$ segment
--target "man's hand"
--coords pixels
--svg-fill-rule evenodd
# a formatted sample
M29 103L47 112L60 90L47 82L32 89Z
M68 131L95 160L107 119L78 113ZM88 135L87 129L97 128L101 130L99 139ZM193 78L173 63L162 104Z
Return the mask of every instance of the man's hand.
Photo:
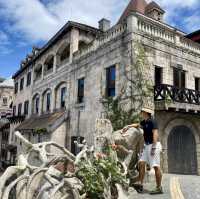
M123 128L121 132L122 134L127 132L129 130L130 126L127 126Z
M113 144L111 145L112 149L116 151L117 150L119 146L115 144Z
M151 152L151 156L154 156L155 154L155 150L157 149L152 147Z

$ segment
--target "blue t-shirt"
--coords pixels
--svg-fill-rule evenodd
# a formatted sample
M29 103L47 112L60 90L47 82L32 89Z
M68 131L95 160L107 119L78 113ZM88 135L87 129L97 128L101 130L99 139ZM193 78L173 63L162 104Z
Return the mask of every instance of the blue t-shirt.
M150 118L151 119L141 121L140 125L144 132L143 137L144 135L144 140L146 144L152 144L153 142L153 131L154 129L158 129L158 127L157 123L154 119Z

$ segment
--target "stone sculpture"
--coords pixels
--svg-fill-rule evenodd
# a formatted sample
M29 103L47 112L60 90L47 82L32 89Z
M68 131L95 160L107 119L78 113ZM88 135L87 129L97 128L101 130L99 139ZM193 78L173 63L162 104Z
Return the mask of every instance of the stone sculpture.
M112 156L112 160L118 164L120 168L119 171L125 179L128 175L130 178L130 171L133 170L135 176L135 165L137 161L137 154L139 151L139 147L142 142L142 134L141 130L133 128L127 131L126 135L122 135L120 131L113 132L112 126L109 120L103 119L97 119L95 124L94 141L94 146L89 147L84 140L82 144L76 143L81 150L79 154L75 156L65 148L53 142L48 142L33 144L24 138L19 132L15 132L15 136L22 142L26 149L23 153L19 155L16 166L9 167L2 175L0 178L0 199L48 199L84 199L88 198L88 194L84 190L84 180L79 178L77 174L80 168L80 163L84 161L90 165L99 158L103 158L107 156ZM121 199L126 199L128 196L128 188L117 182L114 183L114 189L111 186L110 181L112 176L108 177L102 176L103 184L104 184L103 197L106 199L116 198ZM38 161L36 165L30 163L30 157L32 153L37 154ZM106 148L115 145L119 146L117 152L113 151L109 155L106 151ZM53 146L60 151L59 155L51 152L51 147ZM116 194L110 193L114 190Z

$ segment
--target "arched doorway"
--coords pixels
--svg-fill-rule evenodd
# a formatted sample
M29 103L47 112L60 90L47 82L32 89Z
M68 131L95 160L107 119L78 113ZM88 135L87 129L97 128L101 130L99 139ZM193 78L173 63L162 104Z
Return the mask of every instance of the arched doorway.
M169 173L186 174L197 174L197 162L196 145L195 138L193 134L191 129L186 126L182 125L181 125L174 127L171 131L168 138L168 169Z

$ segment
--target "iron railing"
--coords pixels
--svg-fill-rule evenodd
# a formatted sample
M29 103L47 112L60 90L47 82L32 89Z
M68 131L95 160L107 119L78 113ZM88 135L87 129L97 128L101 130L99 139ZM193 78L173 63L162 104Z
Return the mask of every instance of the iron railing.
M157 101L167 101L183 103L193 104L200 105L200 91L198 91L190 89L184 88L179 88L171 85L163 84L159 84L161 85L156 85L154 88L154 100Z

